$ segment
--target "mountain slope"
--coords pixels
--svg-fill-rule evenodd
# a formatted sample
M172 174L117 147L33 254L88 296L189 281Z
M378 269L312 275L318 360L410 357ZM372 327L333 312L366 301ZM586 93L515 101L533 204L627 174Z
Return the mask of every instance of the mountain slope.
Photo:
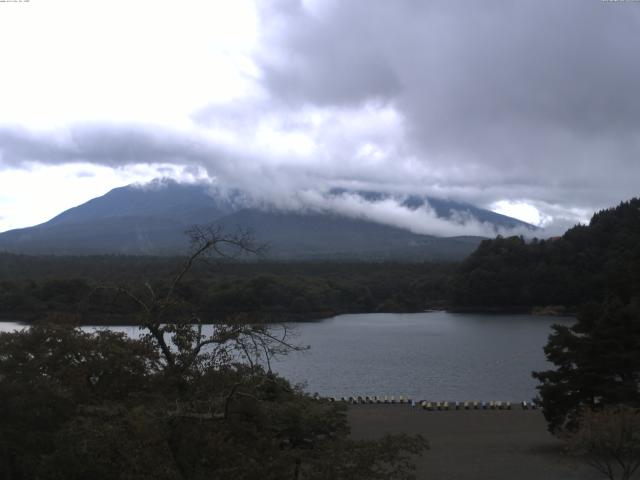
M93 199L83 204L65 211L42 225L50 226L113 218L135 217L142 218L170 218L186 224L191 224L204 218L209 218L213 220L233 211L231 205L227 202L219 199L215 200L202 188L170 181L154 181L146 186L139 188L130 186L115 188L104 195Z
M233 195L229 198L210 195L204 186L179 184L172 181L160 181L141 188L132 186L117 188L100 197L68 210L41 225L0 233L0 251L42 254L80 254L103 253L136 254L170 254L185 251L188 242L184 232L194 224L218 224L230 231L239 228L250 230L259 241L269 243L271 257L288 259L317 258L407 259L419 260L434 259L450 260L464 258L480 243L481 237L456 237L442 238L412 233L403 229L374 222L326 213L301 213L242 207ZM498 226L528 225L513 219L464 204L428 199L430 207L444 218L460 213L491 220ZM406 207L413 209L421 207L428 200L409 196ZM375 201L371 194L359 194L369 201Z

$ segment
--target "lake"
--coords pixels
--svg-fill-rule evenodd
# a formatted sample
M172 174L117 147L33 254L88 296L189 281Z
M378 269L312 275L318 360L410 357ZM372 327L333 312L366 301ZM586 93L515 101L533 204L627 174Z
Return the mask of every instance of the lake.
M306 382L306 390L329 396L374 395L403 395L418 399L461 401L466 400L487 401L491 400L516 401L529 400L536 395L535 382L530 371L550 368L542 351L553 323L569 325L575 320L565 317L546 317L526 315L501 315L457 314L437 311L413 314L358 314L342 315L316 322L294 323L297 343L311 346L309 350L290 354L275 361L272 365L275 370L295 383ZM0 323L0 332L20 328L18 323ZM134 337L139 333L137 327L114 327Z

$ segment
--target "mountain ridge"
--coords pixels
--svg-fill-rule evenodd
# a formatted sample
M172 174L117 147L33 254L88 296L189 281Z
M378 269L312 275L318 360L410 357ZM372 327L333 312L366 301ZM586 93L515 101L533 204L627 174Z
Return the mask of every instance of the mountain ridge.
M271 256L276 259L333 258L444 260L460 259L469 254L481 241L481 236L460 236L442 237L414 233L400 227L326 211L298 211L250 206L242 201L242 192L232 190L228 195L212 194L204 184L183 184L161 179L144 186L127 186L114 189L101 196L60 213L42 224L0 233L0 250L16 253L59 254L88 254L105 253L165 255L184 251L188 243L183 232L193 225L217 223L227 231L241 228L250 230L257 239L271 244ZM490 217L496 226L509 229L514 226L534 229L526 223L466 204L409 196L404 200L406 209L414 210L428 205L442 218L463 214L486 223ZM391 197L373 192L347 192L371 203ZM328 194L337 196L345 193L335 191Z

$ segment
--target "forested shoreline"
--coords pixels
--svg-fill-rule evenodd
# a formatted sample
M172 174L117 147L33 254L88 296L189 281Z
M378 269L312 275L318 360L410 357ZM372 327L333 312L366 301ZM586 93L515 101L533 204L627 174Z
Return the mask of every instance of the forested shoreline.
M243 316L248 321L294 321L314 320L345 313L394 312L415 312L446 306L447 284L456 264L444 263L275 262L204 262L196 266L180 287L179 295L196 308L202 321L222 321L229 317ZM134 312L138 311L134 301L119 292L119 288L130 288L146 283L159 291L168 288L168 281L183 259L176 257L95 256L79 257L28 256L5 254L0 256L0 319L29 322L76 314L84 323L103 324L135 324Z
M549 315L575 314L585 302L600 302L612 296L628 304L640 290L640 200L633 199L614 208L595 213L589 225L576 225L561 237L545 240L510 237L483 241L475 252L461 263L357 262L332 262L210 261L197 265L181 285L179 295L195 307L200 318L213 323L241 315L248 321L295 321L319 319L346 313L397 312L417 312L429 309L446 309L457 312L530 313ZM31 256L0 253L0 319L30 322L75 314L88 324L135 324L136 303L121 294L122 289L143 284L162 292L184 257L108 256Z

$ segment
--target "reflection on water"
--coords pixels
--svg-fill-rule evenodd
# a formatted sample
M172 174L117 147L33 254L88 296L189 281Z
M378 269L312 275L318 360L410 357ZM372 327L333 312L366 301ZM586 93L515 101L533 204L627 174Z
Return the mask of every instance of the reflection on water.
M306 382L307 390L325 395L347 396L352 395L408 395L417 399L427 398L437 400L527 400L536 395L535 382L531 377L531 371L548 368L542 350L553 323L570 324L574 319L511 315L454 314L442 312L430 312L415 314L371 314L343 315L317 322L294 324L297 343L311 346L310 351L294 352L272 363L274 369L295 383ZM112 327L131 336L139 335L138 327ZM18 323L0 323L0 331L9 331L21 327Z

